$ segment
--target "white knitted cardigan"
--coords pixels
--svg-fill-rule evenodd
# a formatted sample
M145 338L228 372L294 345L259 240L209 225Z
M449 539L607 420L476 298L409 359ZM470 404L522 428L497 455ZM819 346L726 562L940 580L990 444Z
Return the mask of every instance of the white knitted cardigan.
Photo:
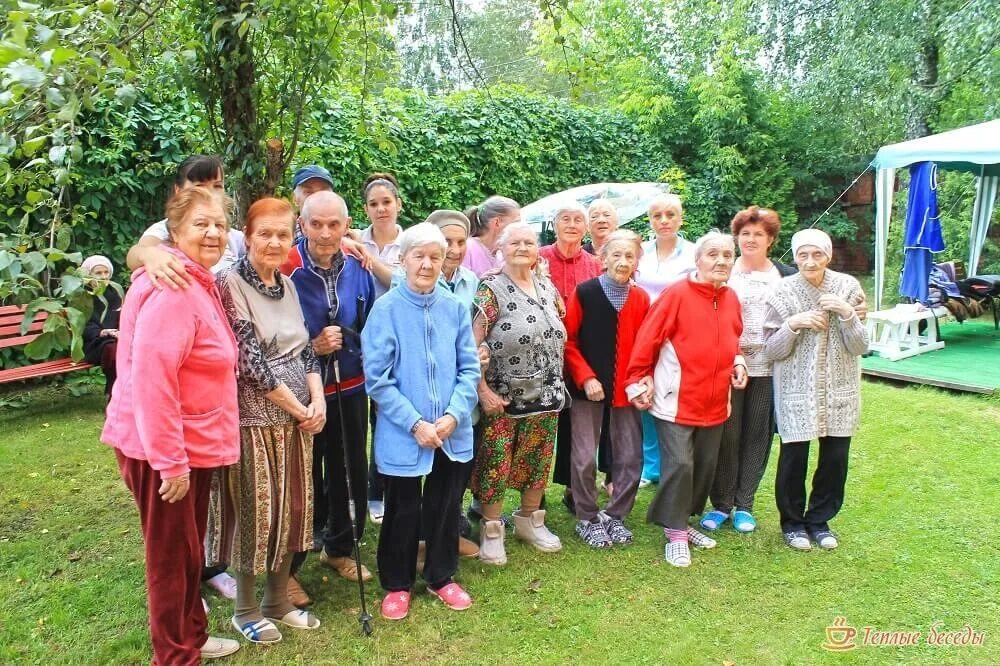
M800 442L826 436L851 437L856 430L860 420L860 357L867 349L869 341L865 327L856 315L845 321L833 312L828 315L829 325L826 331L799 330L796 334L786 323L789 318L798 313L819 308L819 298L826 293L836 294L853 306L865 300L859 281L848 275L826 269L822 283L818 288L812 285L799 273L783 279L776 285L767 301L764 324L764 355L773 362L773 380L778 431L784 442Z

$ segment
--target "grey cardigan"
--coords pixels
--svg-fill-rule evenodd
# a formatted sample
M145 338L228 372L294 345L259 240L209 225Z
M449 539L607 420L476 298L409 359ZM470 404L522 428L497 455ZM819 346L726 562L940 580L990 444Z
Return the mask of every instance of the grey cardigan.
M784 442L800 442L826 436L849 437L855 433L860 419L860 357L867 349L869 341L865 326L856 315L845 321L832 312L829 316L829 325L826 331L801 330L793 332L786 323L791 316L801 312L819 308L819 299L823 294L832 293L840 296L853 306L863 301L864 295L858 280L848 275L827 270L822 283L817 289L798 273L783 279L775 286L767 301L764 322L764 356L773 362L773 377L776 415L779 434Z

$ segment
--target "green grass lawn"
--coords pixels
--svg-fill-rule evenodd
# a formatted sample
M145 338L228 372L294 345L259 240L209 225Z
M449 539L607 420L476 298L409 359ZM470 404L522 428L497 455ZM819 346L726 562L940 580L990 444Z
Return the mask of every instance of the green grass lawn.
M303 574L323 628L307 633L286 632L284 642L268 648L246 645L225 663L482 663L852 664L857 663L1000 664L1000 525L996 519L1000 496L1000 409L998 400L865 382L863 427L854 441L846 505L833 525L843 539L837 552L794 553L782 545L771 491L776 450L758 497L759 533L746 537L724 529L714 552L696 552L690 569L677 570L663 563L661 531L641 522L652 491L643 489L631 521L637 540L630 548L594 553L573 535L572 520L558 501L560 488L549 489L550 523L566 544L561 554L546 555L509 541L507 567L495 568L463 561L458 578L476 599L472 610L459 614L416 594L409 619L391 624L376 618L373 638L359 635L357 586L329 577L312 557ZM117 473L111 450L98 443L103 398L42 392L25 408L0 415L0 663L128 664L149 662L141 543L136 510ZM983 646L859 647L843 654L824 651L825 629L838 615L857 628L927 632L935 621L948 630L970 626L986 634ZM232 603L211 596L210 631L235 638L228 621ZM362 555L373 569L376 530L369 528ZM367 589L370 608L376 616L380 591L375 582Z

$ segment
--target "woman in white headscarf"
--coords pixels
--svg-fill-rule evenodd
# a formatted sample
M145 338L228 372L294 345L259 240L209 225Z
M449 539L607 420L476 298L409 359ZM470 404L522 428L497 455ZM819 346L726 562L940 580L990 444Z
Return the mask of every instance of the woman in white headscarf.
M84 357L87 362L101 367L106 379L105 396L109 398L116 379L116 362L119 319L123 299L115 288L100 288L101 282L105 285L110 281L113 274L113 265L109 259L101 255L94 255L87 258L81 265L81 271L97 284L96 292L101 294L104 300L94 299L92 314L86 325L83 333L84 347Z
M850 441L860 421L860 357L868 348L868 335L855 307L866 299L856 278L827 269L833 254L830 236L815 228L797 232L792 239L792 252L800 272L780 281L767 299L763 329L765 358L772 361L777 427L782 440L775 484L776 501L786 544L795 550L811 550L810 538L822 549L835 549L839 543L827 524L840 510L844 496ZM810 440L819 439L819 458L807 507L805 487Z

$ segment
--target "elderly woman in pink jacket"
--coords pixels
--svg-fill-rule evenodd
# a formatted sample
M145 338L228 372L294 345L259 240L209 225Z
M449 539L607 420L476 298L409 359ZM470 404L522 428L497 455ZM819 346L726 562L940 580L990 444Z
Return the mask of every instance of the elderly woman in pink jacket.
M120 315L117 382L114 387L101 440L115 449L119 470L138 507L144 540L149 619L154 664L198 664L203 659L225 656L239 649L237 641L209 637L200 589L210 484L215 468L236 463L239 456L239 428L236 383L237 346L209 269L220 259L227 245L229 199L206 188L194 187L176 193L167 204L167 224L173 245L165 249L182 262L193 283L187 290L156 289L143 268L135 272Z

